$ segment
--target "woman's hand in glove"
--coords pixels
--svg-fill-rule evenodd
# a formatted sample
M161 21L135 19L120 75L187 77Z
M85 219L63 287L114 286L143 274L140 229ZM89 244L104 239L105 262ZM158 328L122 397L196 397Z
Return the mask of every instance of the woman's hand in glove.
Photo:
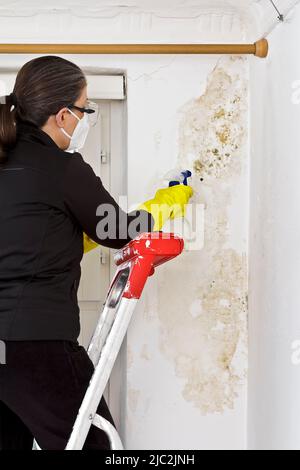
M84 253L86 253L98 247L99 245L91 239L90 239L86 233L83 233L83 239Z
M186 205L194 192L190 186L181 184L170 187L157 190L154 198L138 206L137 210L145 210L151 213L155 222L153 231L160 231L167 220L182 217L184 217L186 212Z

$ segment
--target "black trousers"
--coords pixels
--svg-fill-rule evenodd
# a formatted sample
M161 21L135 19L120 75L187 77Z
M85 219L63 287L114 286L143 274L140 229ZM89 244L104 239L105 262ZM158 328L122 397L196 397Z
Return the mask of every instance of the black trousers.
M84 348L74 342L66 341L6 341L6 363L0 366L0 450L31 450L34 437L42 450L63 450L67 443L81 403L94 370L93 365ZM83 449L88 450L106 450L110 449L108 438L104 432L92 426ZM114 422L103 396L96 411L115 426Z

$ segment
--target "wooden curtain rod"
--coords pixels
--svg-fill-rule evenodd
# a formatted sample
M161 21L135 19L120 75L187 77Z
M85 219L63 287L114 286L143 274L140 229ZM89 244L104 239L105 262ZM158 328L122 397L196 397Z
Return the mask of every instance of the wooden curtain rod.
M268 54L268 40L262 39L253 44L0 44L0 53L7 54L50 54L54 53L67 54L240 54L252 54L258 57L265 58Z

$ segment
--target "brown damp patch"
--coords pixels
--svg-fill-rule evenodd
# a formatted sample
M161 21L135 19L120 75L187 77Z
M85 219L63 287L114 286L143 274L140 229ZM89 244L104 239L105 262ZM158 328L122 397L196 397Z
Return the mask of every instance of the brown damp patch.
M220 131L216 132L216 134L219 140L224 146L228 144L230 140L230 128L227 126L223 126L223 127ZM214 149L213 153L217 155L220 155L220 153L218 149ZM221 160L221 156L219 159Z
M150 355L148 351L148 345L146 344L144 344L142 348L142 350L140 354L140 356L141 358L147 360L148 362L151 358Z
M221 119L225 117L226 115L225 110L222 108L221 108L215 113L214 118L215 119Z
M133 413L136 411L138 404L139 399L141 394L141 391L136 389L130 388L129 387L128 394L128 406L129 410Z
M247 364L247 255L227 246L230 227L234 232L234 223L241 223L230 218L228 209L232 200L232 191L237 181L242 177L247 158L246 142L248 124L247 117L247 77L244 59L238 58L222 59L211 75L205 94L184 107L180 130L180 153L178 165L187 169L194 161L194 170L205 179L193 177L193 186L195 190L194 202L200 202L205 191L205 242L203 250L186 252L168 265L163 266L157 271L158 293L158 314L160 322L160 351L174 363L176 375L184 380L182 394L185 400L191 403L204 414L221 413L228 409L233 409L241 388L245 383Z
M176 375L185 380L182 392L183 397L188 401L193 403L203 414L221 412L228 408L233 409L238 390L244 379L244 372L240 373L234 364L241 350L240 340L246 336L247 301L246 258L240 256L233 250L217 250L214 255L207 253L193 253L187 254L183 266L178 265L177 270L171 274L166 266L167 274L161 276L161 288L159 292L159 317L162 327L162 334L160 344L160 348L168 358L174 361ZM184 279L189 279L191 283L186 282L182 283L180 298L174 303L170 302L175 290L180 289L178 281L182 267L184 271ZM196 317L191 315L190 299L200 298L202 302L201 311ZM195 281L195 267L199 279Z
M243 150L243 146L247 132L246 128L237 124L243 120L247 119L247 83L240 80L238 76L237 64L242 62L243 58L231 58L230 60L234 66L235 70L229 70L224 61L220 61L208 79L206 92L203 96L188 103L179 110L183 115L179 136L180 152L180 158L189 155L189 161L193 166L194 172L202 178L226 178L235 173L239 173L241 161L240 154Z

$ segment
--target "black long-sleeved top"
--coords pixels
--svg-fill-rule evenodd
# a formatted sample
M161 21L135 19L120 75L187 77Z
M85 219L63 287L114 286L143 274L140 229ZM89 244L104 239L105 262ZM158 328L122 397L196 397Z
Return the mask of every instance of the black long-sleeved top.
M83 232L102 246L113 248L121 248L133 238L132 232L128 232L129 225L140 216L143 222L137 227L140 232L152 231L154 223L153 217L147 211L135 211L129 214L123 211L104 187L101 180L94 172L91 166L85 162L80 153L71 153L61 150L49 135L39 128L24 120L17 125L17 143L9 152L8 160L0 166L0 340L76 340L80 331L77 292L81 274L80 264L83 254ZM102 210L107 204L115 209L116 217ZM108 232L109 238L104 239Z

